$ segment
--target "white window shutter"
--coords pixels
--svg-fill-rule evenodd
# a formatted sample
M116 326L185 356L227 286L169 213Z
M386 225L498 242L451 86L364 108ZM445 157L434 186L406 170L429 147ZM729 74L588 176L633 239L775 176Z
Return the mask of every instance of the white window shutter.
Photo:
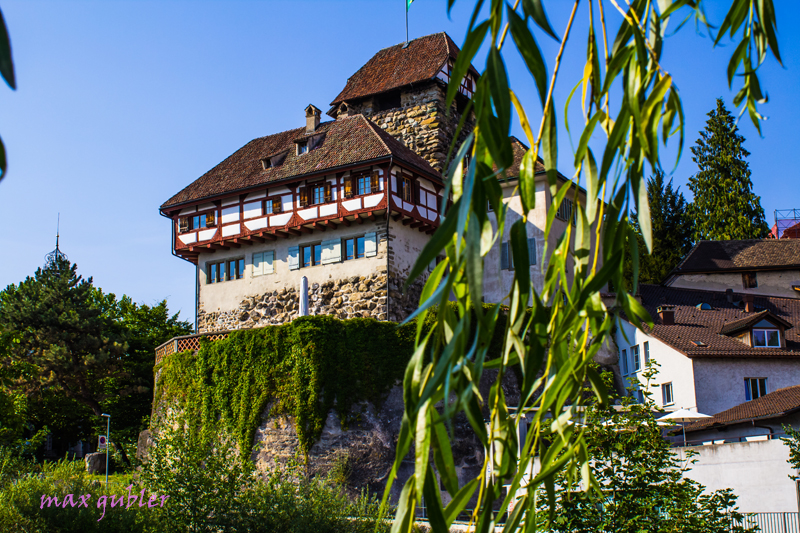
M528 238L528 245L529 261L530 265L537 265L537 257L536 242L535 238Z
M322 250L322 264L327 264L339 262L341 261L341 239L333 239L321 242Z
M377 240L375 231L370 233L366 233L364 238L365 246L365 257L372 257L377 255Z
M300 268L299 261L299 246L289 247L288 254L288 262L289 270L296 270Z
M263 253L254 253L252 261L252 277L263 275Z
M274 274L274 257L275 251L268 251L263 253L263 274Z

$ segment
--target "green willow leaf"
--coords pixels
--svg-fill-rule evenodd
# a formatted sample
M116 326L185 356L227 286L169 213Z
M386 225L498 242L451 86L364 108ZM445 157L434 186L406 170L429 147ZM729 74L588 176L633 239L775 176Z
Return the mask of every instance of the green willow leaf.
M16 82L9 35L2 12L0 12L0 74L12 90L16 88ZM2 170L5 171L4 165Z
M523 59L536 84L542 107L545 103L548 89L547 80L547 69L539 48L533 36L524 20L512 9L509 6L508 14L511 32L512 36Z
M553 30L548 20L542 4L541 0L523 0L523 10L527 17L531 17L537 25L555 40L559 41L561 40Z
M449 109L458 91L461 81L468 72L470 66L472 61L485 38L490 25L489 21L484 21L468 34L465 42L457 58L452 71L448 85L446 100L446 106Z

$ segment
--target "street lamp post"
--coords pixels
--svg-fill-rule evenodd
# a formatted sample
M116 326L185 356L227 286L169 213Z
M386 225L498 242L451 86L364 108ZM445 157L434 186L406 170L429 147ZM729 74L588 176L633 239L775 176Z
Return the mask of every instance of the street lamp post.
M106 492L108 489L108 482L109 460L109 448L110 442L109 438L110 434L110 415L104 413L100 415L107 418L107 422L106 445L106 466L105 470Z

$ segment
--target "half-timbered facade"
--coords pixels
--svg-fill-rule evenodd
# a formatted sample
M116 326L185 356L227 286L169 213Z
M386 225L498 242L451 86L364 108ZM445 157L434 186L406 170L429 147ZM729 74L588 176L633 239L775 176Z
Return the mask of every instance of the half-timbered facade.
M445 104L446 85L459 48L443 32L381 50L350 78L327 112L336 120L320 123L321 110L310 104L305 110L305 126L253 140L161 205L161 214L171 219L175 254L197 265L197 328L200 333L284 323L298 315L301 278L309 281L309 311L313 314L330 314L342 318L369 316L382 320L402 320L416 307L423 279L404 291L403 286L417 257L440 223L444 186L440 172L459 120L479 75L471 66L448 114ZM534 283L541 288L545 242L546 207L551 199L541 164L537 169L537 208L528 215L529 248L537 263L531 267ZM503 236L487 258L486 301L502 301L509 290L514 267L507 250L508 235ZM515 165L506 171L502 185L511 220L522 216L521 202L515 192L519 166L527 147L514 138ZM566 202L554 225L555 234L573 218ZM466 117L463 136L472 130L472 117ZM580 190L580 202L586 202L584 191Z

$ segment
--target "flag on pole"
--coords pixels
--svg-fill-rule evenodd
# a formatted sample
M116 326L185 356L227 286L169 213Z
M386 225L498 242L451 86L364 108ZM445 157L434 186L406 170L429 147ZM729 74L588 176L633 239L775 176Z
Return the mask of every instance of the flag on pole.
M410 6L414 0L407 0L406 5L406 10L407 12Z

